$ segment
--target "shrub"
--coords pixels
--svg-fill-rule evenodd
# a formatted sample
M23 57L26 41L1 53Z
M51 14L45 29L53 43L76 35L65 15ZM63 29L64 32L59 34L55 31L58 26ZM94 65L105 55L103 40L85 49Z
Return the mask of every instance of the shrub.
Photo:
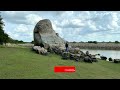
M115 43L119 43L119 41L115 41Z

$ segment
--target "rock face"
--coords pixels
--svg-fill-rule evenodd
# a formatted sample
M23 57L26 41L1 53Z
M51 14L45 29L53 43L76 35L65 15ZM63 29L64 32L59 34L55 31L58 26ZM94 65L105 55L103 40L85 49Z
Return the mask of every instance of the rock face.
M33 46L32 50L35 51L36 51L36 53L44 55L47 55L48 54L47 50L42 47L38 46Z
M43 44L45 48L51 46L60 46L64 45L65 42L64 41L61 37L59 37L58 33L55 33L55 31L53 29L51 21L48 19L43 19L45 20L40 20L36 25L34 29L34 46L41 46Z

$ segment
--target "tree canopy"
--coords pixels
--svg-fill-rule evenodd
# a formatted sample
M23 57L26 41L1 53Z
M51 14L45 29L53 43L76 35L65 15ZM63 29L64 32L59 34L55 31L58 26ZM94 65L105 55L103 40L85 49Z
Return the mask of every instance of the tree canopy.
M3 27L4 25L5 27L3 20L2 22L3 18L1 16L0 14L0 44L6 43L5 44L9 41L9 35L8 34L4 32Z
M4 45L2 44L4 43L5 44L9 42L10 43L25 43L21 40L19 41L20 40L15 40L10 37L9 36L8 34L4 32L3 28L5 25L3 21L2 22L3 18L1 17L1 13L0 15L0 44Z

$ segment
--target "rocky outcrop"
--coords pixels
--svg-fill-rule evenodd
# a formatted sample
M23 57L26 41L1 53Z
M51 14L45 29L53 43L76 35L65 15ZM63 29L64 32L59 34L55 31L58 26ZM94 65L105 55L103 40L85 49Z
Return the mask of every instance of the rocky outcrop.
M114 63L120 63L120 59L114 59Z
M48 54L47 50L42 47L38 46L33 46L32 50L35 51L36 51L36 53L43 55L47 55Z
M34 46L40 46L44 45L45 48L48 48L50 46L63 46L64 44L64 40L60 37L59 37L58 33L55 33L55 31L53 29L51 21L48 19L43 19L45 20L40 20L36 25L34 29Z
M101 56L101 60L107 60L107 57L103 56Z

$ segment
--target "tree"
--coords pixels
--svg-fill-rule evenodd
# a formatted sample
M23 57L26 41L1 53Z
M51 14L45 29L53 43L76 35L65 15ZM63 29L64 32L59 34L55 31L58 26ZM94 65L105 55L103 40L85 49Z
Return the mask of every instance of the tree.
M76 43L74 40L73 43Z
M119 41L115 41L115 43L119 43Z
M32 44L34 44L34 41L31 41Z
M92 43L92 41L88 41L88 43Z
M10 43L14 43L14 40L10 37L9 36L9 41Z
M4 23L3 23L1 15L0 16L0 44L3 44L3 40L4 34L3 27Z
M97 44L97 41L93 41L93 43Z
M8 34L4 33L3 40L3 41L5 44L5 46L8 41L9 43L9 39Z
M97 44L97 41L88 41L88 43L93 43Z
M21 40L19 41L17 42L19 43L25 43Z
M3 19L0 14L0 44L6 43L5 44L9 41L9 39L8 34L5 33L3 29L3 26L5 26L3 21L1 20Z

